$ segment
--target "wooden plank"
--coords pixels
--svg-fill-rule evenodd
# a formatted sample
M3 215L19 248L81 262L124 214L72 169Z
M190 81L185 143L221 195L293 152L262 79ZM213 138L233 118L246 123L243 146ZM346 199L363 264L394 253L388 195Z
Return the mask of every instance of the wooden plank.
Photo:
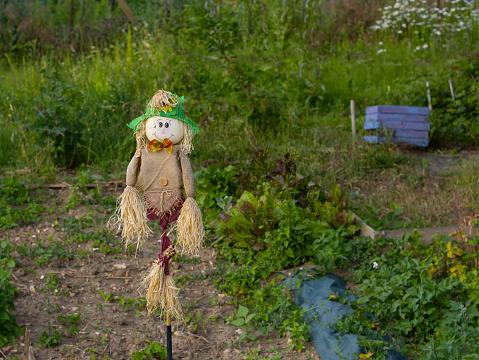
M410 122L414 122L429 123L429 116L421 115L416 115L394 114L380 114L376 113L374 114L367 114L365 118L365 121L389 121Z
M391 121L365 121L364 126L363 125L364 130L381 129L385 128L390 129L418 130L429 131L430 129L430 124L426 123L405 122Z
M400 138L393 136L391 142L398 144L411 145L417 146L420 147L428 147L428 139L412 138L404 139L406 138Z
M386 137L382 137L374 136L368 135L370 136L363 136L364 140L372 144L384 143L393 142L391 143L403 144L412 145L420 147L428 147L428 139L420 139L414 138L404 139L398 138L393 136L392 139L387 139Z
M459 230L459 226L451 226L447 227L423 228L417 229L422 236L421 242L428 245L432 245L436 234L437 235L446 236ZM384 238L396 238L400 239L406 234L412 234L415 229L400 229L398 230L388 230L384 231Z
M428 133L427 131L407 130L394 130L394 133L393 138L408 139L412 138L417 139L428 139Z
M125 180L119 180L117 181L102 182L91 184L75 184L82 187L90 189L100 187L125 187ZM76 185L68 183L63 183L53 184L45 184L41 185L35 184L26 184L25 187L28 188L46 188L54 190L58 190L70 188Z
M366 223L354 213L353 212L354 217L353 224L355 225L359 225L360 227L360 235L364 236L368 236L372 238L373 240L379 236L377 235L381 234L377 231L376 231Z
M368 142L372 144L378 144L379 142L379 140L377 136L367 135L362 137L364 138L363 139Z
M367 107L366 110L366 114L372 114L376 113L383 114L397 114L418 115L429 115L429 109L425 107L417 107L401 106L397 106L375 105L377 106Z

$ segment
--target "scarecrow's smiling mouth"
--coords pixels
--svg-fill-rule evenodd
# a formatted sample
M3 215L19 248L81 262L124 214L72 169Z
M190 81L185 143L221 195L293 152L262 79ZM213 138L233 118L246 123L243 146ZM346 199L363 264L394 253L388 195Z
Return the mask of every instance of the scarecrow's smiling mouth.
M170 139L175 135L171 133L170 136L166 136L162 139L160 139L156 133L157 132L153 132L152 135L154 135L157 139L157 140L161 141L165 139Z

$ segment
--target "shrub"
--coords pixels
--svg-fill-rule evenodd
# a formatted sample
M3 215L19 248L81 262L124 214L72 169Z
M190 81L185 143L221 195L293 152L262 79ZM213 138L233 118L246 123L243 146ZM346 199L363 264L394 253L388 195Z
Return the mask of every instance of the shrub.
M16 309L13 300L17 290L10 284L11 270L15 265L15 261L10 254L10 246L7 240L1 240L0 243L0 347L10 342L15 342L15 338L20 336L24 331L16 324L16 316L9 312Z

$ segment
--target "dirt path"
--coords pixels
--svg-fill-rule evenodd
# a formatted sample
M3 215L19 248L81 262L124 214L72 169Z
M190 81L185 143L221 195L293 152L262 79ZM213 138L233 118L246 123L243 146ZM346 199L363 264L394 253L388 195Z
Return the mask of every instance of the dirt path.
M465 160L478 161L479 165L479 153L475 151L468 151L466 150L460 151L454 154L448 153L433 152L422 150L415 150L410 152L419 159L422 160L422 159L427 160L428 164L424 164L428 170L430 177L434 178L440 176L445 173L449 173L457 170L461 168L461 163ZM422 162L420 160L420 165Z

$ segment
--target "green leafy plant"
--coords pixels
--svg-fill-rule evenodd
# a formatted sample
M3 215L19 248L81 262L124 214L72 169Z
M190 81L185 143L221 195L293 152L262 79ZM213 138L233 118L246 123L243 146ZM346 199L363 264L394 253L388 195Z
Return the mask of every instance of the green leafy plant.
M16 308L13 301L15 294L17 291L10 283L11 270L6 271L1 265L0 267L0 346L3 346L10 342L14 342L16 337L20 336L23 332L22 328L19 327L16 322L16 316L10 313Z
M371 338L364 336L360 336L357 341L359 346L363 349L366 354L360 354L359 357L361 359L366 359L368 358L380 360L386 360L388 356L388 352L391 348L391 345L386 341L381 338Z
M427 360L434 359L443 359L458 358L471 360L479 357L479 330L476 319L479 314L471 304L471 300L464 304L454 301L452 301L439 328L434 333L428 342L420 346L424 353L421 359Z
M156 342L151 342L148 340L144 340L149 344L147 348L143 350L132 353L129 360L140 360L161 359L167 359L167 351L166 347Z
M34 257L34 262L38 264L39 266L43 266L50 261L56 259L73 259L74 255L73 251L69 249L65 249L67 244L58 242L50 242L50 244L45 244L38 240L35 247L25 244L16 246L16 250L20 253L25 256Z
M61 315L57 316L57 320L59 323L69 327L69 333L72 335L76 334L80 331L76 325L80 324L82 321L82 315L83 314L79 313L77 314L73 314L65 316Z
M224 210L227 204L232 201L238 186L236 177L238 174L233 165L222 166L224 165L221 161L220 163L206 167L204 167L197 173L195 175L198 180L196 186L198 194L197 199L199 206L203 209L208 209L208 214L215 214ZM213 219L215 215L206 215Z
M115 297L111 294L107 294L103 293L103 291L102 290L98 290L99 293L101 297L105 302L109 302L113 300L114 298Z
M36 341L42 346L48 348L52 348L57 346L60 344L61 334L57 329L55 326L53 326L52 322L48 322L48 329L46 329L42 330L39 337Z
M246 331L244 335L246 335L243 337L248 337L248 331L250 328L250 321L257 315L254 313L249 313L249 309L245 306L239 305L237 312L235 312L234 317L229 323L233 325L243 327Z
M125 297L121 296L116 296L115 299L116 301L117 299L121 307L125 310L127 310L128 307L135 307L137 303L137 300L133 298L126 299Z
M310 327L306 324L303 314L306 311L295 305L294 301L290 292L284 285L281 278L276 279L272 279L263 286L259 285L260 281L268 276L269 271L256 265L244 265L235 270L228 268L222 270L222 276L215 279L215 284L222 291L224 291L234 297L233 302L247 309L248 311L245 316L237 318L238 322L245 321L249 317L249 324L263 334L265 334L274 329L278 329L281 336L287 336L293 339L291 346L299 350L304 349L304 343L308 341L310 337ZM244 309L240 315L244 315ZM236 320L233 317L231 321Z
M3 230L15 227L21 224L25 224L32 223L38 220L38 216L46 209L41 205L38 202L43 200L33 195L31 190L26 187L24 183L21 182L19 175L7 176L0 179L0 230Z
M55 290L58 284L58 274L57 274L50 273L45 276L45 288L44 286L41 290L42 294L44 292L51 292Z

